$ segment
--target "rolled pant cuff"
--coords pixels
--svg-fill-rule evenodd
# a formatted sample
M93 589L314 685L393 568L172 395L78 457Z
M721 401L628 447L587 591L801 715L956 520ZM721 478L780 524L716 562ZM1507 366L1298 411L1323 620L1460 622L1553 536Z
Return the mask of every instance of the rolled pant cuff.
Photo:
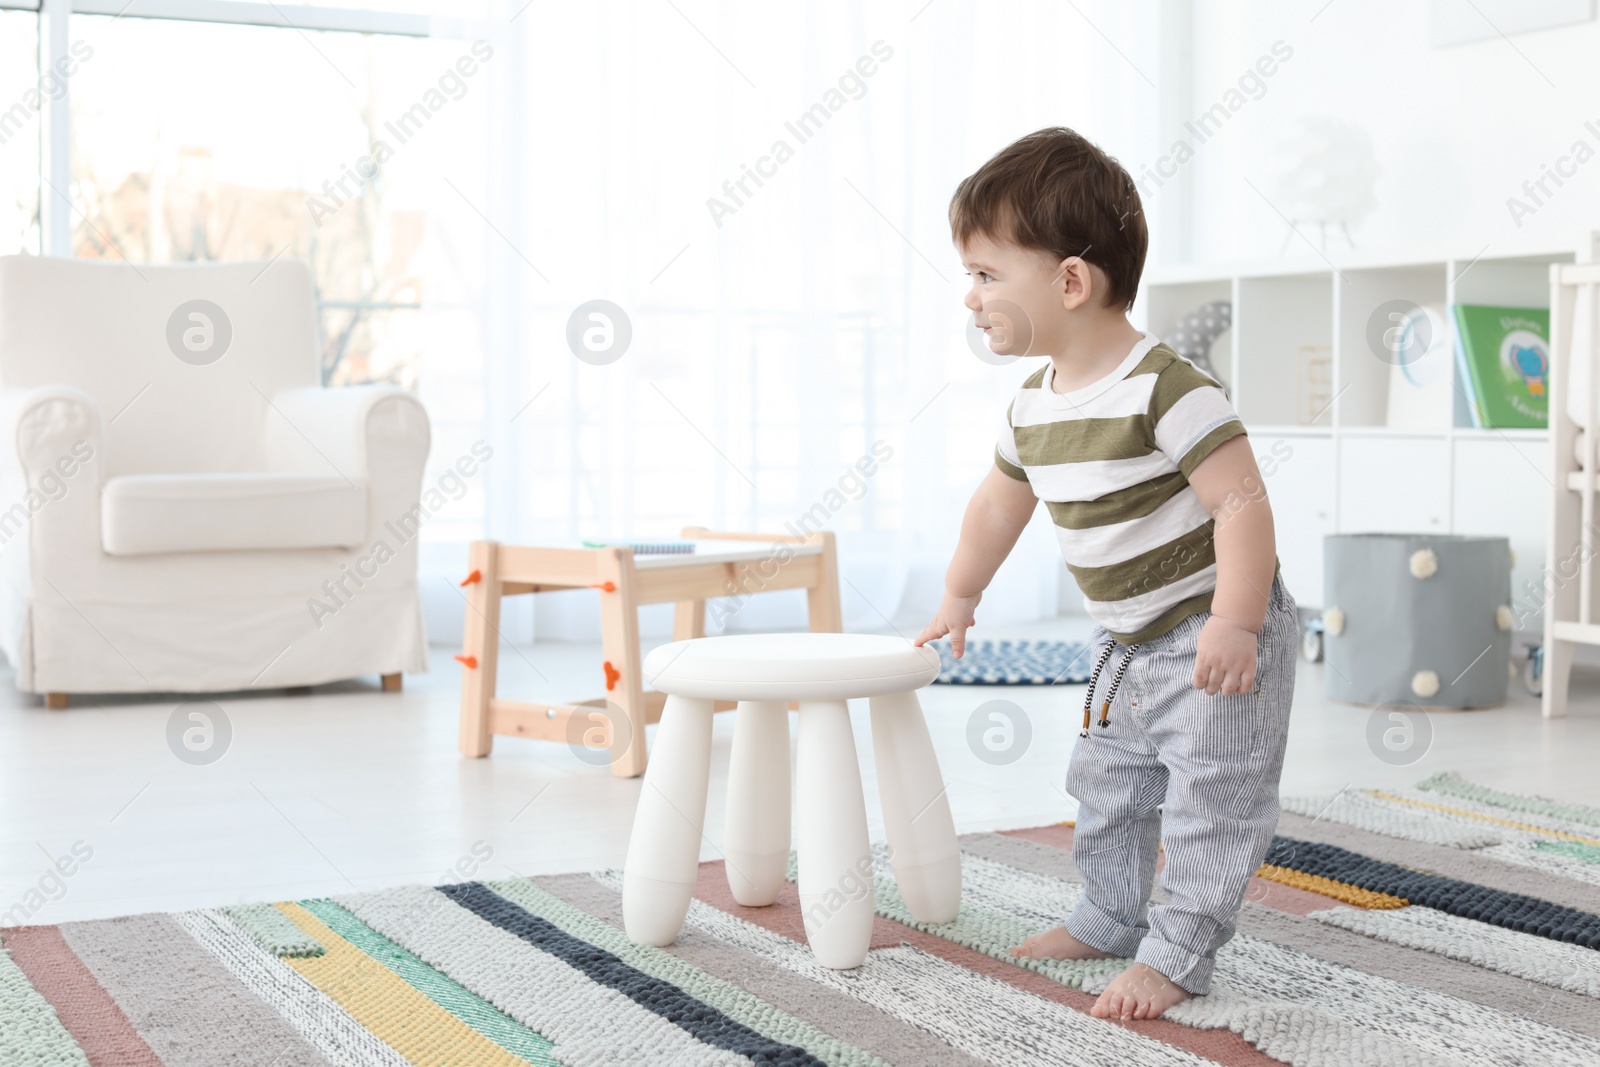
M1204 957L1152 936L1146 936L1139 945L1135 959L1157 971L1191 994L1202 995L1209 994L1214 967L1214 960Z
M1130 927L1118 921L1094 905L1085 897L1080 900L1065 924L1069 933L1083 943L1122 958L1133 958L1148 933L1148 927Z

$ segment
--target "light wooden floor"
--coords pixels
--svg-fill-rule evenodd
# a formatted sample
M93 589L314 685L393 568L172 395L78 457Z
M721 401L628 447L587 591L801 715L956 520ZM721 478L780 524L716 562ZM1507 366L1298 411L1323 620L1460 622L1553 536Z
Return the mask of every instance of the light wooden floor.
M35 923L258 900L279 900L399 884L589 869L621 864L640 783L580 761L565 745L501 739L488 760L460 760L455 751L458 669L448 648L434 650L432 674L408 677L404 694L381 694L375 678L321 688L301 698L277 692L217 697L234 734L224 758L203 767L181 762L167 746L167 722L182 698L76 699L68 712L50 712L0 678L0 919L33 888L53 897L25 918ZM1414 764L1397 766L1379 760L1367 743L1368 711L1323 700L1321 667L1300 662L1284 794L1332 793L1347 785L1407 785L1444 768L1508 789L1600 804L1600 670L1575 674L1572 716L1547 723L1518 683L1503 709L1432 714L1432 745ZM923 695L960 832L1035 825L1071 817L1075 807L1061 789L1084 690L1079 686L1056 689L933 687ZM502 693L574 698L592 696L600 684L599 646L550 643L502 651ZM980 703L1008 698L1028 714L1034 736L1027 754L1010 766L986 765L967 748L967 722ZM718 716L704 857L716 857L732 716ZM865 705L853 709L874 835L881 837ZM94 855L68 878L50 878L50 862L80 840ZM1026 636L1082 637L1089 627L1080 620L1063 620L1029 629ZM493 858L481 868L450 872L475 847Z

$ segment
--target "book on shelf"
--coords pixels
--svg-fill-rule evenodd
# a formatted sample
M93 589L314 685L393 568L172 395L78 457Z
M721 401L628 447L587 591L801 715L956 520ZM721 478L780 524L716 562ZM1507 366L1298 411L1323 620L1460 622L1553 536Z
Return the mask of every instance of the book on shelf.
M1545 308L1454 304L1453 308L1454 346L1460 381L1475 428L1546 428L1548 423L1549 310Z
M1446 309L1441 305L1419 305L1408 314L1392 313L1390 326L1384 335L1384 343L1390 354L1390 370L1387 400L1386 424L1393 429L1445 430L1454 419L1450 333Z

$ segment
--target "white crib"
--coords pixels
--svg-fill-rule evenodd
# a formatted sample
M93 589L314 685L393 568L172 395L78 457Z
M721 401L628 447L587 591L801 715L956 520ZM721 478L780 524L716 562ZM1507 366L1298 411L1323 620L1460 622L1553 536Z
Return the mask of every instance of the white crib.
M1542 715L1547 718L1565 716L1573 654L1577 645L1600 645L1600 624L1594 613L1594 558L1600 546L1596 528L1596 494L1600 489L1595 430L1600 409L1600 375L1595 374L1596 341L1600 334L1600 261L1551 265L1550 365L1548 370L1551 491L1544 581L1544 635L1542 651Z

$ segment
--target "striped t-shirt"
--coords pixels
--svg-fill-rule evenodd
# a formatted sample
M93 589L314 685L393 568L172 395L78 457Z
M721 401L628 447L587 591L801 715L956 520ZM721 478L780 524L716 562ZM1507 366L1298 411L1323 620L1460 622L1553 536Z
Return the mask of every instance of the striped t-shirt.
M1048 363L1026 380L1012 403L996 449L996 464L1004 474L1026 482L1050 511L1066 566L1084 593L1087 613L1121 643L1133 644L1160 636L1189 616L1210 609L1217 578L1212 520L1187 478L1224 441L1247 432L1220 384L1147 332L1115 370L1092 384L1064 394L1052 391L1053 365Z

